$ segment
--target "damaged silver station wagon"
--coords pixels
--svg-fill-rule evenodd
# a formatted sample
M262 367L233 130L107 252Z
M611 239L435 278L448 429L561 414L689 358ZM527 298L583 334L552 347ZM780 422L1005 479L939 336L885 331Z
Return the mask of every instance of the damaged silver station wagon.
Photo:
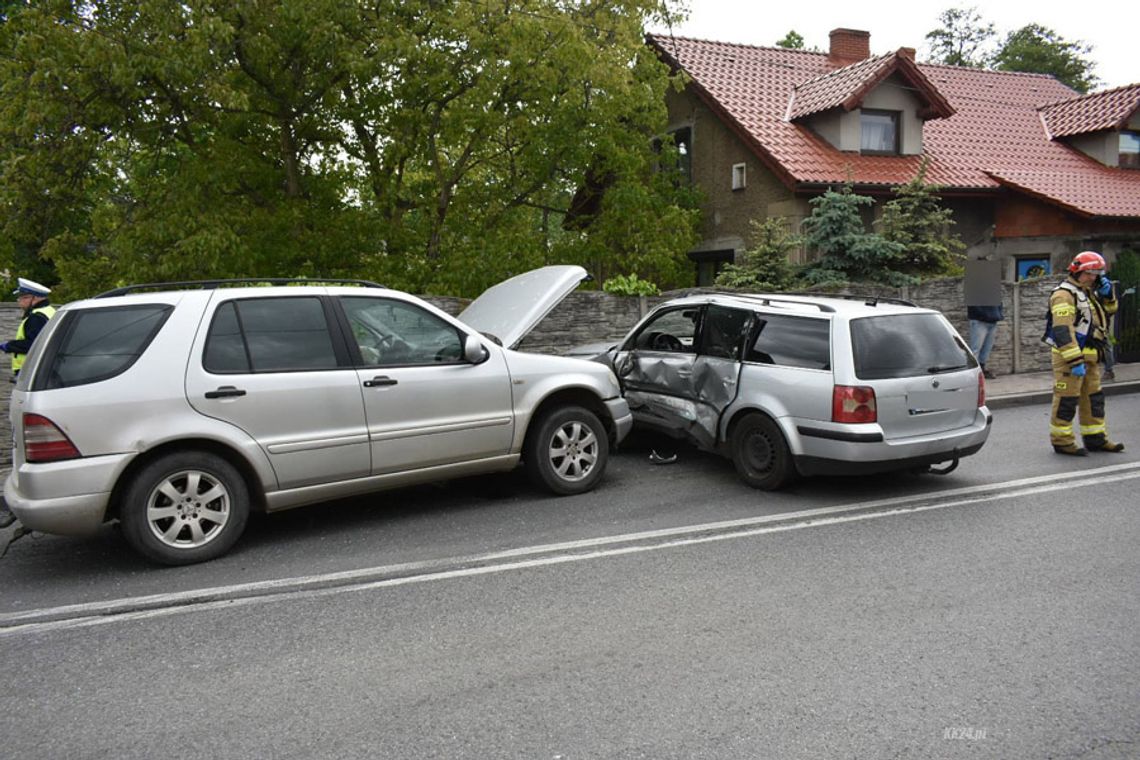
M118 518L128 542L146 557L167 564L184 564L218 557L239 538L251 509L272 511L427 481L512 469L522 460L535 483L556 494L577 494L593 489L605 471L610 446L628 433L633 421L611 370L593 362L513 351L526 333L587 275L581 267L563 266L535 270L495 286L455 318L413 296L367 283L322 285L280 281L277 288L218 282L136 286L63 306L36 340L11 397L10 417L15 435L14 466L3 489L8 506L28 529L78 535Z
M949 473L962 457L976 453L986 442L993 417L985 405L984 380L979 365L961 337L941 313L899 300L788 295L704 294L672 300L654 309L617 345L594 357L615 369L638 428L649 428L731 457L741 478L754 488L779 489L798 475L871 473L903 469Z

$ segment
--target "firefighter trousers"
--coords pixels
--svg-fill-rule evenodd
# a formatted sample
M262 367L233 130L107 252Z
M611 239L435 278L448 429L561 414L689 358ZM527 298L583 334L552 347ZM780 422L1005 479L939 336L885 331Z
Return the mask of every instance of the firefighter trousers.
M1084 377L1073 376L1069 364L1061 358L1059 352L1054 351L1052 358L1054 384L1050 430L1050 440L1053 445L1064 447L1078 445L1074 430L1073 423L1079 411L1080 434L1087 448L1096 449L1104 445L1107 439L1107 429L1105 417L1105 398L1101 385L1101 370L1098 363L1086 356L1086 373Z

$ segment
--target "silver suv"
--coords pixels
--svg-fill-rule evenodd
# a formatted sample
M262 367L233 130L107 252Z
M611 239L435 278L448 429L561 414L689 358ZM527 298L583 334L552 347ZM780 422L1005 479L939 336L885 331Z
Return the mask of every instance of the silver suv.
M949 473L962 457L978 452L987 439L992 416L985 405L984 382L978 363L956 331L940 313L899 300L785 295L706 294L667 301L648 314L623 340L598 358L615 369L637 425L689 440L701 448L731 457L742 480L756 488L776 490L800 474L865 474L906 468Z
M586 276L581 267L547 267L504 282L474 301L458 320L414 296L368 284L238 286L233 282L134 287L63 306L37 339L12 395L10 416L15 433L14 468L3 489L8 505L29 530L79 535L117 517L130 545L161 564L185 564L213 558L228 550L242 533L250 509L274 511L373 491L471 474L510 470L522 460L534 482L557 494L577 494L594 488L606 467L609 449L627 434L633 421L610 369L588 361L512 351L529 329Z

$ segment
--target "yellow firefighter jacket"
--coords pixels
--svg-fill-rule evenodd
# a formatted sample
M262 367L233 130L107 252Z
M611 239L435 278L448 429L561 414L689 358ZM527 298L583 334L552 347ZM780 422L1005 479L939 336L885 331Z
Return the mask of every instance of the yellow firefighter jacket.
M1070 276L1051 292L1049 305L1052 322L1052 339L1053 351L1059 354L1070 366L1085 361L1095 363L1098 359L1097 346L1106 346L1108 339L1108 318L1118 310L1114 292L1111 298L1101 299L1088 288L1084 288Z

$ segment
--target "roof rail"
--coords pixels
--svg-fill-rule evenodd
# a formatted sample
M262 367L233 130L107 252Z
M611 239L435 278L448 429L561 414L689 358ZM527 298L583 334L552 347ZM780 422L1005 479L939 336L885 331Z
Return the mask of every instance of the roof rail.
M215 289L221 287L240 285L352 285L380 288L385 286L367 280L316 278L234 278L227 279L146 283L121 287L98 294L93 298L103 298L112 297L149 290L204 289Z
M826 313L835 313L836 310L831 306L823 304L807 301L800 301L787 298L769 296L757 294L744 293L728 291L716 291L714 295L722 295L739 298L752 301L757 301L763 305L782 304L788 304L815 307L821 312ZM787 293L782 295L809 295L809 294Z
M828 294L797 292L784 294L820 298L835 298L847 300L854 300L863 301L865 305L874 306L881 302L912 307L916 308L920 308L918 305L911 301L899 298L874 296L870 295L848 294Z

